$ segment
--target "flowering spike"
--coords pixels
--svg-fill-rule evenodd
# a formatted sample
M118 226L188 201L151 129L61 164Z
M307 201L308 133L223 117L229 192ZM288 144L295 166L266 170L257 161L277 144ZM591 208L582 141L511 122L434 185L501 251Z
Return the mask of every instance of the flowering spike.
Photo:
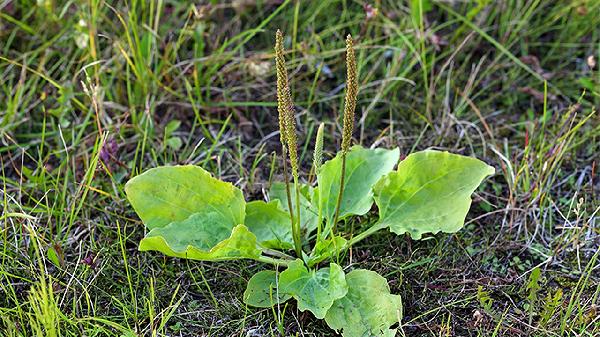
M287 178L287 173L284 174L286 182L286 190L292 226L292 231L293 239L297 256L302 258L302 251L300 217L300 201L299 186L297 139L294 115L294 107L291 96L285 63L282 32L279 29L276 34L276 43L275 47L276 61L277 85L278 112L280 132L280 140L282 144L282 152L284 155L284 172L287 172L286 165L285 150L288 150L291 166L294 185L296 205L296 217L294 218L290 188Z
M344 109L343 122L342 145L342 151L345 155L349 149L353 132L354 124L354 118L358 92L358 78L355 54L353 46L353 41L351 35L348 35L346 41L346 52L347 74L346 92Z
M288 148L292 171L293 178L298 180L298 163L297 140L294 110L294 105L291 96L287 74L285 67L284 51L283 44L283 35L279 29L276 34L276 45L275 49L276 53L277 90L280 133L280 138L282 145Z
M285 66L285 60L283 55L284 51L283 46L283 33L278 29L276 35L275 54L277 83L276 87L277 91L278 115L280 134L280 141L283 147L287 146L287 136L286 119L286 108L287 104L286 99L287 77Z
M317 174L321 166L322 162L323 140L324 125L325 124L321 123L318 128L316 136L315 145L313 156L313 165L315 170L315 174Z

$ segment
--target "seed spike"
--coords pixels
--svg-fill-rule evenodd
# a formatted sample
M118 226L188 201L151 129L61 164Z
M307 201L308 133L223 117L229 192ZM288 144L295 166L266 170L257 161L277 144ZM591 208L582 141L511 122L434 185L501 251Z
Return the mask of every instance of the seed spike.
M278 29L276 33L275 56L276 66L277 82L276 86L278 107L278 115L280 134L280 141L283 147L287 147L287 139L286 116L286 92L285 88L287 87L287 75L285 67L285 60L283 55L284 51L283 46L283 33Z
M354 124L354 117L358 92L358 78L355 54L353 46L353 41L350 33L346 39L346 52L347 76L345 100L343 120L341 157L342 161L340 176L340 184L335 212L333 220L331 233L332 239L335 235L337 223L339 216L341 204L344 192L346 169L346 155L350 147Z
M322 123L321 123L318 128L315 141L315 146L313 156L313 164L315 172L317 175L320 168L322 163L323 141L324 124Z
M342 146L342 151L345 155L349 149L353 132L356 106L358 91L358 78L355 54L353 46L353 41L351 35L349 34L346 39L346 52L347 74L346 90L343 121Z
M290 159L293 178L298 180L298 164L297 141L296 129L294 111L294 105L291 96L285 63L283 41L283 35L279 29L276 34L276 61L278 107L280 131L280 138L283 145L287 147Z
M294 116L294 107L291 95L285 64L283 41L283 34L279 29L276 34L276 43L275 47L276 61L277 85L278 112L280 132L280 140L282 144L282 149L284 164L284 171L287 171L285 154L287 148L289 155L294 185L296 206L296 218L294 215L289 181L287 179L287 172L284 176L286 181L286 188L292 228L292 232L296 253L299 258L303 258L302 251L300 217L300 205L299 186L297 141L296 128Z

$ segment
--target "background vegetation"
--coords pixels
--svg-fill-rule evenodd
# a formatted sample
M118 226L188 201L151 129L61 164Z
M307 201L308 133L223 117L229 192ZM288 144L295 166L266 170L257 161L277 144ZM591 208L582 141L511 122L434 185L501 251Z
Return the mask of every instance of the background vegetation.
M326 155L331 156L339 148L344 79L344 37L350 32L355 37L360 74L355 143L401 148L402 155L430 147L478 157L496 167L497 173L476 193L466 228L454 235L434 235L420 242L381 233L361 243L345 257L348 265L375 270L387 278L394 293L402 294L405 310L400 333L409 336L599 336L599 203L600 125L597 110L600 105L600 0L541 1L533 0L422 1L260 1L236 0L231 2L2 0L0 6L0 326L1 336L224 336L331 335L325 324L289 305L284 312L246 308L241 299L246 282L261 266L254 262L200 263L136 251L144 230L124 196L123 185L133 175L160 164L195 163L242 188L247 196L261 197L280 168L273 156L278 143L273 53L274 33L280 27L286 34L287 58L301 135L301 164L309 169L311 144L318 121L326 122Z

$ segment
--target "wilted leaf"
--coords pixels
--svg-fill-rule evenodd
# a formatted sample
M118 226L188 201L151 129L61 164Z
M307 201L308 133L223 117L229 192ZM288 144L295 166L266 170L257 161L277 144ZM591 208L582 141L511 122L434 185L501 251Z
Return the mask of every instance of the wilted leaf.
M343 298L336 300L327 313L325 319L330 328L337 330L341 329L344 337L366 337L377 336L394 337L397 330L389 328L401 319L402 311L402 304L400 295L391 295L386 279L375 272L367 270L358 269L352 271L345 276L348 287L348 292Z
M458 231L464 224L464 220L471 205L471 195L485 177L494 173L494 168L475 158L442 152L428 150L411 154L399 164L397 171L391 173L380 180L374 188L376 202L379 208L380 219L379 226L384 227L390 227L391 231L399 235L408 232L413 239L420 239L423 233L436 233L440 231L449 233Z
M279 282L281 291L286 294L289 294L297 300L298 304L298 309L301 311L309 310L319 319L323 318L335 300L344 297L347 291L347 287L344 273L341 267L335 263L331 263L329 268L324 268L317 270L308 270L302 261L298 259L289 264L287 269L280 274Z

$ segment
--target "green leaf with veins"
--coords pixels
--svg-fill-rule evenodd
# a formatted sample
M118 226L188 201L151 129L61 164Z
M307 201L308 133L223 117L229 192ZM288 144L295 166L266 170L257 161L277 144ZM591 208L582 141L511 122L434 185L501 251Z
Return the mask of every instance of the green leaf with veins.
M274 305L283 303L292 297L291 295L283 293L278 285L277 275L276 271L268 270L257 272L249 281L243 296L243 299L245 303L251 306L263 308L271 307Z
M244 223L245 203L241 190L228 183L224 182L212 177L210 173L199 167L191 165L153 168L129 180L125 187L126 194L133 207L147 228L151 229L165 226L174 221L183 221L195 213L215 211L223 214L223 218L229 219L232 226Z
M150 231L140 243L139 250L156 250L170 256L201 260L223 260L239 258L257 258L261 252L257 247L255 235L244 225L245 203L241 191L232 185L214 178L206 171L199 167L189 165L155 168L135 177L128 182L125 188L128 198L138 214Z
M392 337L396 335L396 330L389 327L401 321L402 311L401 296L391 294L386 279L375 272L362 269L352 271L345 276L348 287L348 292L344 297L335 301L327 313L325 319L330 328L337 330L342 330L343 337L369 337L373 336Z
M300 205L301 227L304 236L306 237L317 228L318 212L315 205L311 204L310 197L312 193L312 187L301 183L300 188ZM269 191L269 197L271 201L278 200L280 208L289 214L288 200L284 183L274 183ZM290 189L293 208L294 213L296 210L296 196L293 184L290 184Z
M392 171L399 159L399 149L388 150L384 149L367 149L360 146L353 146L347 154L346 163L344 190L341 203L339 216L340 220L351 215L364 215L371 209L373 202L373 193L372 188L380 178ZM340 188L340 179L342 164L341 154L324 163L321 167L317 177L319 186L315 190L313 200L317 200L322 210L323 218L327 220L327 226L331 227L337 204L338 195ZM328 229L322 234L327 235Z
M310 268L320 262L332 257L338 252L342 252L347 240L339 236L335 236L334 239L328 238L324 240L320 240L316 243L312 253L309 258L307 263Z
M268 203L261 201L253 201L246 204L245 224L251 232L255 234L259 243L264 247L268 248L283 249L293 249L293 240L291 230L291 222L289 213L281 209L279 205L280 201L276 200Z
M453 233L463 227L465 218L471 205L471 195L477 188L484 178L494 173L494 168L475 158L437 151L427 150L410 155L398 165L398 169L381 179L374 188L375 194L375 200L378 206L380 219L377 226L381 228L389 227L391 231L397 234L409 233L413 239L420 239L422 234L442 232Z
M224 240L218 241L226 231L215 222L214 213L199 213L182 222L175 222L165 227L152 229L140 242L139 251L157 250L169 256L199 260L213 261L245 258L256 259L261 255L261 250L257 248L256 236L243 225L238 225L232 229ZM211 234L218 236L213 239L209 238ZM219 229L211 230L212 225ZM211 242L217 243L211 246Z
M289 264L287 269L280 274L279 282L280 290L285 294L289 294L297 300L298 304L298 309L301 311L309 310L319 319L323 319L335 300L344 297L347 291L347 287L344 273L341 267L335 263L331 263L329 268L324 268L317 270L308 270L301 260L297 259Z

